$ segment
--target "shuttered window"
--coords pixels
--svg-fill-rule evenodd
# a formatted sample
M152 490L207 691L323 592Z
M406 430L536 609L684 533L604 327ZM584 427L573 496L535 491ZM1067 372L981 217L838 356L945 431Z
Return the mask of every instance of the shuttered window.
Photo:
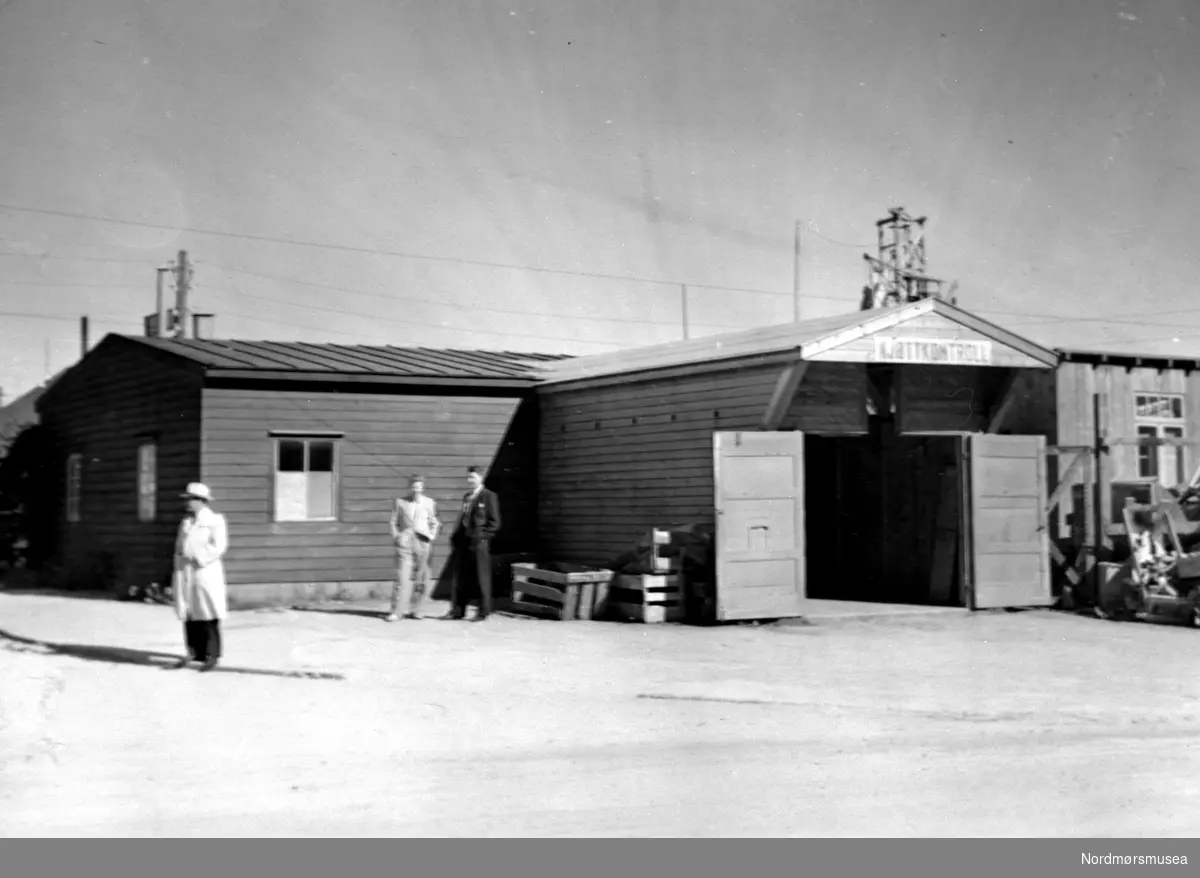
M75 453L68 456L66 476L66 495L65 500L67 522L76 523L81 521L82 464L83 464L82 454Z
M137 466L138 514L139 521L146 522L152 522L156 519L157 505L157 447L155 442L145 442L138 446Z

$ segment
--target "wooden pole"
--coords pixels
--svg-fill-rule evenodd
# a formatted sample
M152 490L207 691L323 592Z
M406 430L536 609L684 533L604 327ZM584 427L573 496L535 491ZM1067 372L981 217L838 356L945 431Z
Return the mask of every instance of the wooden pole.
M794 319L797 323L801 321L800 270L801 248L801 220L795 221L794 240L793 292L794 302Z
M1094 602L1099 605L1101 595L1102 577L1100 562L1106 560L1105 551L1108 544L1107 521L1105 516L1107 487L1107 469L1104 464L1105 446L1105 406L1107 402L1107 395L1103 393L1093 393L1093 489L1091 517L1094 523L1092 530L1092 562L1091 579Z
M177 312L178 326L176 330L176 337L182 339L190 338L190 316L188 310L188 296L190 283L189 270L186 251L180 250L178 256L178 261L176 266L177 278Z
M681 284L681 307L682 323L683 339L689 339L689 313L688 308L689 304L688 289L686 284Z
M81 344L81 357L87 356L89 347L89 321L87 316L82 316L80 320Z

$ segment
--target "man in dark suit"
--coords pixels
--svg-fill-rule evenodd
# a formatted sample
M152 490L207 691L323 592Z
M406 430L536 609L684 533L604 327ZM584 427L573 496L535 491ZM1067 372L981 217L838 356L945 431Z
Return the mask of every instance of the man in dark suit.
M500 528L501 522L498 498L495 493L483 487L483 476L479 467L468 467L467 477L470 490L464 495L457 526L451 537L456 559L454 581L449 619L464 619L468 605L474 597L477 602L477 612L473 621L483 621L492 611L492 591L490 542Z

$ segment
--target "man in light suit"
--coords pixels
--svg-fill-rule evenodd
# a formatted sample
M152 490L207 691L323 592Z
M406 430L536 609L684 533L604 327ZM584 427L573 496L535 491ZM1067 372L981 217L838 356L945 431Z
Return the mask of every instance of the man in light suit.
M495 493L483 487L483 476L479 467L468 467L467 479L470 489L464 496L457 526L452 536L456 561L451 610L446 619L465 619L467 605L475 598L477 602L477 611L473 621L482 622L492 611L492 592L490 542L501 527L499 503Z
M402 607L405 619L417 619L422 599L431 592L429 567L432 546L441 528L435 501L424 493L424 479L417 474L410 477L410 489L407 497L396 498L390 520L390 528L397 555L397 578L393 587L390 614L386 617L388 622L397 621Z

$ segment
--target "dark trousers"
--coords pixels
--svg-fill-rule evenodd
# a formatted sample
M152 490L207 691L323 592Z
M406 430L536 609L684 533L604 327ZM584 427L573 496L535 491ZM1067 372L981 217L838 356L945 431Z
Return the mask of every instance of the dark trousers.
M194 660L202 662L212 659L219 659L221 655L221 637L219 620L203 621L194 621L190 620L185 623L185 637L189 656Z
M492 612L492 585L490 547L487 540L476 541L474 545L469 541L463 540L456 545L455 575L451 601L453 615L464 615L467 607L474 599L478 604L478 617L485 617Z

